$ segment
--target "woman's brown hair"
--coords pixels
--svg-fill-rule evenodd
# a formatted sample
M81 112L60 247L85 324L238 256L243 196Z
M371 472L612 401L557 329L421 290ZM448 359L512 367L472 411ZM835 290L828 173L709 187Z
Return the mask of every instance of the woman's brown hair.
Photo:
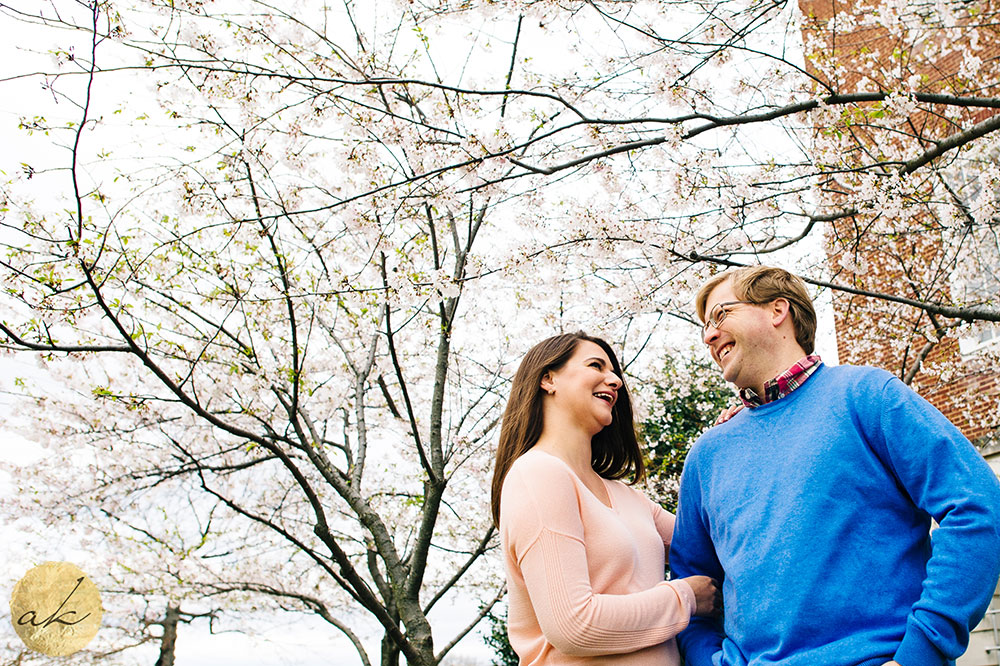
M603 349L611 362L613 370L622 380L612 412L613 421L592 438L592 468L601 476L608 479L620 479L631 476L631 483L639 482L645 478L644 464L634 428L631 402L618 359L606 341L578 332L551 337L535 345L523 358L513 380L510 393L503 417L492 482L491 507L494 523L499 525L500 501L503 482L514 461L534 446L541 435L543 424L543 392L541 382L545 373L562 367L573 354L581 340L593 342Z

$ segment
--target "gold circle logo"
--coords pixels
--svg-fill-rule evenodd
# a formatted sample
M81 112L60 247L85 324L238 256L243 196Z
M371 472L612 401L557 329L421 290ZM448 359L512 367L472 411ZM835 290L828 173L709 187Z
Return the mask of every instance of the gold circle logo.
M17 634L28 648L50 656L65 656L75 653L87 645L96 634L100 626L103 610L98 589L82 570L69 562L47 562L28 571L15 586L10 600L11 620Z

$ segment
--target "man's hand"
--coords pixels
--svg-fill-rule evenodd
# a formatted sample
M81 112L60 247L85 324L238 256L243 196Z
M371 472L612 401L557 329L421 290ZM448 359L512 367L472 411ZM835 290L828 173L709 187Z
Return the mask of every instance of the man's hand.
M885 666L901 666L895 661L889 661L882 665Z

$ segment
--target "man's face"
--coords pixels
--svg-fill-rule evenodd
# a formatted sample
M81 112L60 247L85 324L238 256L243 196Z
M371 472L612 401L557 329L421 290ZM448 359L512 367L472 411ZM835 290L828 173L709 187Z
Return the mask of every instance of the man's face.
M706 321L718 312L717 307L726 311L725 317L718 327L707 322L704 331L703 340L708 346L713 360L719 365L725 379L740 388L753 388L760 391L764 383L774 376L771 371L774 360L771 350L776 329L771 324L770 310L767 305L746 304L735 294L731 280L726 280L715 287L710 293L706 303Z

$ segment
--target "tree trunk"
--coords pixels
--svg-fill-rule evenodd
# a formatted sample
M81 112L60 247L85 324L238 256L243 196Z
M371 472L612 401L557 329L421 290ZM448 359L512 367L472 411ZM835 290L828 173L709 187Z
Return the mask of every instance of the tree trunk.
M180 618L179 607L172 605L168 605L165 617L161 624L163 628L163 635L161 639L161 644L160 655L154 666L174 666L174 654L177 635L177 628Z
M400 650L393 640L388 636L384 636L382 640L381 649L381 666L399 666L400 654Z

